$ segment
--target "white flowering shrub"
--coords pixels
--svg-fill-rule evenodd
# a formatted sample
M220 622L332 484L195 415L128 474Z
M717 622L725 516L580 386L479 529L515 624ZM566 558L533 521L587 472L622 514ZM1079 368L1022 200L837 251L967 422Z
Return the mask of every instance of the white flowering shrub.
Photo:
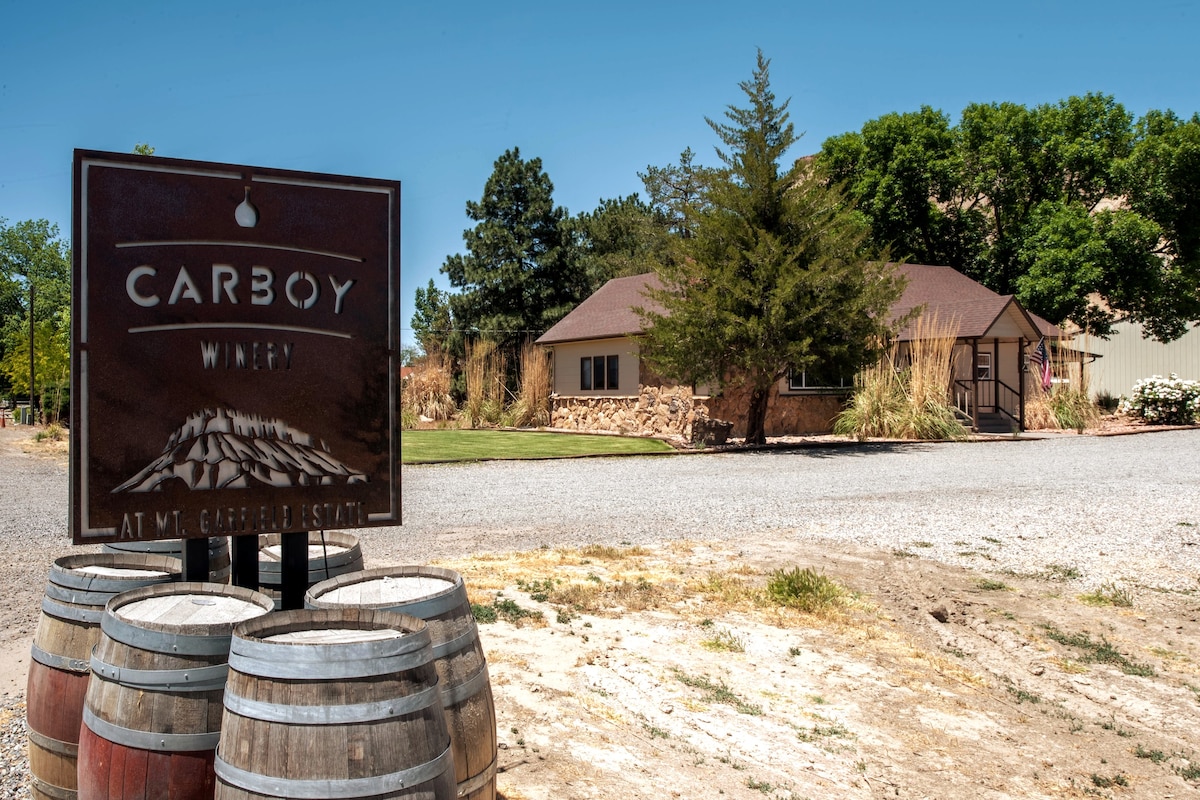
M1200 382L1180 379L1173 372L1168 379L1157 375L1135 382L1130 398L1122 399L1120 410L1150 422L1161 424L1193 424L1200 420Z

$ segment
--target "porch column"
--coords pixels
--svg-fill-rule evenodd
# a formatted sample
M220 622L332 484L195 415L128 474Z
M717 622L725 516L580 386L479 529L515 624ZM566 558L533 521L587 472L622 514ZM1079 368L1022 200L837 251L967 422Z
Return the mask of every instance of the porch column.
M1025 370L1024 352L1026 345L1026 340L1021 336L1018 341L1017 362L1019 413L1019 426L1021 431L1025 431L1025 394L1024 390L1025 380Z
M971 365L972 397L973 395L972 408L973 429L978 433L979 399L978 368L978 339L974 337L971 341L972 352Z

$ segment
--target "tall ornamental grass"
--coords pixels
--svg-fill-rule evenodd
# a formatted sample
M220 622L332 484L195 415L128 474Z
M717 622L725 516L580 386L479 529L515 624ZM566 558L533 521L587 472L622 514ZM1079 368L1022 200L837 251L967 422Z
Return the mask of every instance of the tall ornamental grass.
M549 425L551 413L550 399L552 390L551 352L528 341L522 349L520 357L521 375L520 389L516 400L509 409L510 424L516 427L533 427Z
M410 375L401 382L401 396L402 427L413 429L421 419L437 421L452 419L457 410L451 394L453 376L448 358L427 356L413 363Z
M498 424L503 417L505 388L504 384L507 362L504 352L497 347L496 343L485 339L465 342L465 374L466 398L462 411L463 420L472 428Z
M914 338L907 346L907 363L899 363L899 346L894 345L883 359L861 371L855 378L855 392L848 405L835 419L834 433L860 438L937 439L966 439L967 431L954 413L951 396L953 369L952 354L959 327L957 320L941 321L935 313L919 317L914 326Z
M1025 428L1029 430L1074 430L1080 432L1095 425L1101 415L1099 409L1090 397L1089 383L1086 372L1081 369L1078 381L1070 380L1054 383L1048 391L1043 389L1040 375L1035 365L1031 365L1030 370L1024 375L1026 405ZM1070 358L1057 351L1052 351L1051 360L1052 374L1061 378L1070 378L1074 366Z

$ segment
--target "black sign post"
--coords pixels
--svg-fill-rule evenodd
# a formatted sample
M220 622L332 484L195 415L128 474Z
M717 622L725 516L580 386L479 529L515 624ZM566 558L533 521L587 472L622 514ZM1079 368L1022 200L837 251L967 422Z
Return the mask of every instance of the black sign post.
M400 187L398 182L124 154L76 151L74 162L74 261L71 532L75 544L151 539L184 539L188 575L197 574L206 537L233 536L236 583L257 579L257 547L251 570L248 543L267 533L307 535L308 531L400 524L399 416L398 412Z

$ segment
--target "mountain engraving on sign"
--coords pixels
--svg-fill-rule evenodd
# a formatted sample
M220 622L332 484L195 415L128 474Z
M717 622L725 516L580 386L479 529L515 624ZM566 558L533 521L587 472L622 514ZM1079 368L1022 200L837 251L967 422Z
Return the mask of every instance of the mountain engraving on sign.
M277 419L269 419L228 409L205 409L190 416L169 439L160 456L137 474L114 489L112 493L161 491L166 484L180 480L190 489L199 491L270 486L279 488L361 484L369 480L364 473L354 471L333 456L323 441L316 443L313 437Z

